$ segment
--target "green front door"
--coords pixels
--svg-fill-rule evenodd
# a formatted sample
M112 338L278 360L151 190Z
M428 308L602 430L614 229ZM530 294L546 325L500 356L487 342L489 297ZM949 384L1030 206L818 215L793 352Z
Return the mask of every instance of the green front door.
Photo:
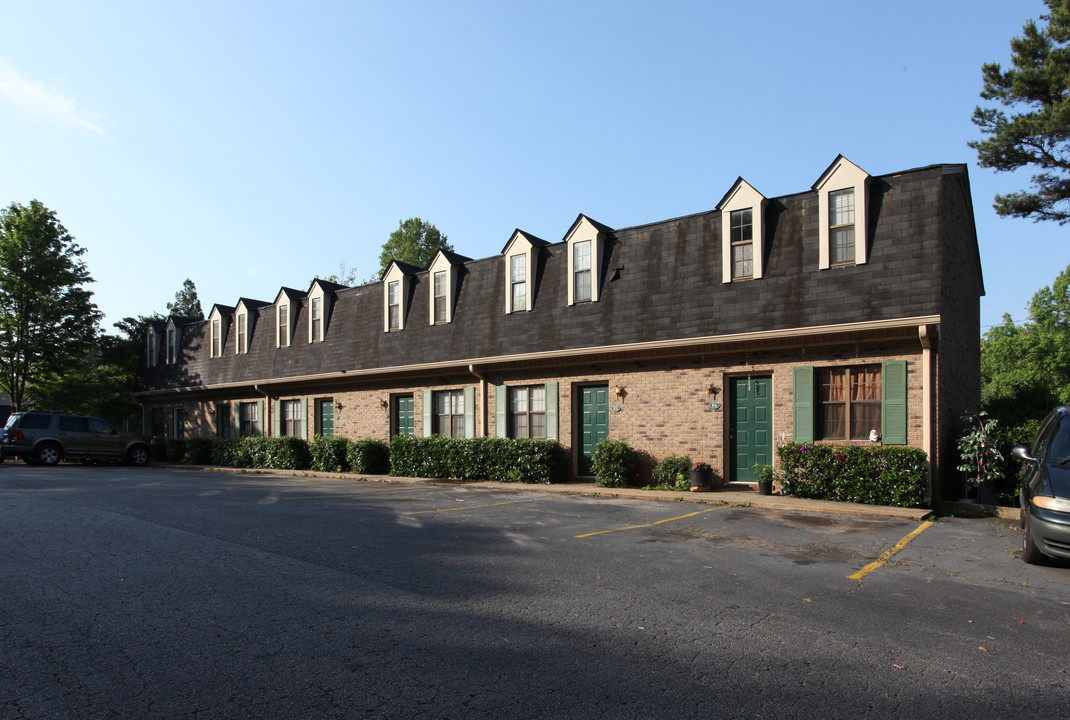
M318 416L317 420L318 430L318 434L324 437L333 437L334 404L332 399L325 399L317 401L318 409Z
M578 458L577 472L579 476L592 476L591 463L595 446L600 439L609 436L609 390L607 386L582 387L581 392L580 454Z
M414 435L414 399L412 395L395 396L395 405L393 434Z
M732 380L730 401L731 405L730 456L732 463L730 470L730 480L738 482L756 482L753 468L754 464L772 464L771 378L767 377L752 378L736 378Z

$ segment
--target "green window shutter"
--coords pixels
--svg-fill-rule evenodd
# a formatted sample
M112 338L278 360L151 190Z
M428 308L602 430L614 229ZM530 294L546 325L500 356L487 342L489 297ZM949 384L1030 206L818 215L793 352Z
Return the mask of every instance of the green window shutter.
M793 369L793 438L795 443L812 443L814 439L814 370L812 366L800 366Z
M464 404L465 426L465 437L472 438L476 437L475 420L475 387L468 387L464 389Z
M502 385L495 385L496 404L495 423L495 436L499 438L505 438L508 436L507 429L508 417L507 419L508 397L508 390L504 384Z
M281 400L278 399L274 400L272 405L273 423L273 430L272 434L275 438L281 436L282 425L281 420Z
M433 412L432 399L432 391L428 390L423 390L422 416L423 422L422 433L423 437L430 437L432 434L432 416Z
M230 437L235 438L240 436L241 424L241 402L234 402L232 405L232 421L230 429Z
M887 445L905 445L907 441L907 365L906 361L890 361L882 364L882 427L883 443Z
M267 431L267 427L265 421L265 401L261 400L258 403L258 422L260 425L261 431L261 435L265 435Z
M301 415L298 425L298 437L307 441L307 421L310 415L308 408L309 399L307 397L298 403L300 415Z
M559 440L558 413L558 391L559 386L557 382L549 382L545 384L545 412L546 434L547 439L554 440Z

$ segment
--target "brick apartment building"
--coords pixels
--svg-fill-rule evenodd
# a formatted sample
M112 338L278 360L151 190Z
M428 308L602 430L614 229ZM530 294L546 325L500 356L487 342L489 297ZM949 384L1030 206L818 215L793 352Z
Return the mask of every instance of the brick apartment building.
M475 260L441 251L426 270L394 261L378 283L351 288L316 280L307 291L282 288L272 302L240 298L235 306L215 305L203 322L173 317L149 327L140 379L146 426L170 436L297 435L311 440L315 434L388 439L396 433L553 438L570 450L572 476L587 476L593 443L605 435L628 441L651 463L674 452L707 461L728 481L751 482L754 462L774 462L776 446L785 442L908 445L927 450L932 464L932 498L958 493L953 449L961 416L979 403L979 299L984 290L966 166L941 164L873 177L840 155L805 192L768 199L739 177L712 211L617 230L580 215L556 244L516 229L497 256Z

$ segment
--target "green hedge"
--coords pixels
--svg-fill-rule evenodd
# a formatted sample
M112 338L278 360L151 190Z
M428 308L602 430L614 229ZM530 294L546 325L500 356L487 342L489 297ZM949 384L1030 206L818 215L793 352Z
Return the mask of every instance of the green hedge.
M670 455L659 461L655 466L652 472L652 477L655 483L654 489L675 491L688 490L690 486L690 471L693 465L689 456Z
M186 443L188 458L189 463L197 465L208 465L212 463L214 440L207 438L190 438Z
M347 459L347 451L349 443L345 438L316 435L309 447L311 461L310 468L315 471L334 472L342 472L349 470L349 463Z
M378 475L390 474L391 467L390 448L384 441L372 439L363 439L347 443L345 453L346 463L351 472Z
M638 455L634 449L624 441L611 439L607 437L597 441L592 458L592 469L597 479L597 485L605 487L627 487L635 484L637 477L637 465Z
M506 482L549 483L561 480L565 474L565 453L559 442L548 440L488 438L448 438L436 436L425 438L399 434L393 438L389 447L390 473L395 476L492 480Z
M797 497L914 508L922 502L926 485L927 455L921 449L905 447L870 447L813 445L793 443L777 448L784 493Z

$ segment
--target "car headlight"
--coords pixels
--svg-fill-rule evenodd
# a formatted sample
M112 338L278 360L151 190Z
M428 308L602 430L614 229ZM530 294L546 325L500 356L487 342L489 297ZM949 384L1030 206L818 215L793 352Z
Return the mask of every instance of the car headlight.
M1034 496L1031 501L1035 507L1067 513L1070 513L1070 500L1059 498L1044 496Z

